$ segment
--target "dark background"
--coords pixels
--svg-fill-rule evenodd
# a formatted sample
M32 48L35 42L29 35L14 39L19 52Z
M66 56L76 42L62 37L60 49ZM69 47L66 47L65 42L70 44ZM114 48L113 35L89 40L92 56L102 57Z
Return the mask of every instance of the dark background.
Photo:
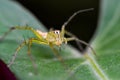
M61 29L62 24L75 12L79 10L87 9L90 8L94 8L94 10L92 11L90 11L78 14L66 27L66 31L67 30L71 32L81 39L82 40L87 41L85 42L89 42L89 41L94 33L97 26L97 24L99 13L98 15L99 11L99 2L100 4L99 0L16 0L19 2L25 7L28 9L41 21L48 29L52 27L52 28L57 29ZM74 44L76 43L71 43Z

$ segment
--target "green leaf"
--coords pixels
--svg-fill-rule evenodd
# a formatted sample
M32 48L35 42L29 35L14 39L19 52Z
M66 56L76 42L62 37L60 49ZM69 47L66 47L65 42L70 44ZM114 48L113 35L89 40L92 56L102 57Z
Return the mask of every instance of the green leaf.
M94 48L96 51L97 55L99 55L99 59L97 61L100 66L105 73L109 78L109 79L114 80L119 80L120 76L119 77L120 71L119 73L120 64L119 66L120 62L120 57L119 59L120 55L120 39L119 41L120 37L120 30L119 32L120 28L120 1L118 0L103 0L101 4L101 11L99 23L98 30L96 31L96 35L94 37L92 44Z

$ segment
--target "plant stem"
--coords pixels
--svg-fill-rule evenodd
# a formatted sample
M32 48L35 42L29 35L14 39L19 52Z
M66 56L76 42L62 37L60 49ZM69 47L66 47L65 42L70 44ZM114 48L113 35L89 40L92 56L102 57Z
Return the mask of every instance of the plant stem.
M87 53L84 55L85 57L88 61L90 65L93 69L94 70L96 75L97 75L99 80L109 80L107 77L100 68L92 56L93 55L90 55Z

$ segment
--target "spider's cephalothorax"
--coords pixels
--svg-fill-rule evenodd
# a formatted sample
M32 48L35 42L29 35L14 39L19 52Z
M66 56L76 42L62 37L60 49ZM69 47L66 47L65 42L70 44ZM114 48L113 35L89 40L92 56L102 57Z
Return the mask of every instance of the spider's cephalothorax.
M60 30L55 30L47 32L49 33L39 31L39 30L36 31L40 34L38 35L41 35L44 40L45 38L45 42L46 40L48 44L50 44L54 45L59 46L64 42L66 43L64 36L62 35Z
M60 46L63 42L63 38L60 33L60 30L56 30L48 32L46 39L46 40L55 45L56 45Z

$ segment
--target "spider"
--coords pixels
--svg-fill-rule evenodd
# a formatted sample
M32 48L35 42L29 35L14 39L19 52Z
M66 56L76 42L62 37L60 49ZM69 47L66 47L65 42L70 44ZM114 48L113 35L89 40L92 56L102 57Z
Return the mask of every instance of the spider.
M26 40L25 40L19 45L14 54L9 64L8 65L9 68L14 62L17 55L17 54L21 48L25 45L28 45L28 49L27 53L30 58L30 60L31 60L34 67L35 68L36 68L36 64L35 64L33 59L31 55L31 50L30 50L32 43L34 43L46 45L50 46L50 47L54 52L55 56L59 59L60 63L61 61L64 66L65 66L64 62L62 58L59 54L58 51L53 47L56 46L60 47L62 43L63 45L64 43L67 44L67 42L72 41L76 40L74 41L79 42L87 46L91 49L94 54L96 54L92 47L87 43L86 42L79 39L74 35L71 33L65 30L65 26L78 14L82 12L84 12L89 11L94 9L92 8L91 8L89 9L80 10L76 12L70 17L69 18L62 26L61 30L52 30L52 29L48 32L43 32L37 29L33 29L32 27L28 26L15 26L10 28L9 31L4 34L1 38L1 40L5 38L11 31L16 30L29 30L33 32L36 37L37 38L30 38ZM65 34L71 37L67 38L64 36Z

